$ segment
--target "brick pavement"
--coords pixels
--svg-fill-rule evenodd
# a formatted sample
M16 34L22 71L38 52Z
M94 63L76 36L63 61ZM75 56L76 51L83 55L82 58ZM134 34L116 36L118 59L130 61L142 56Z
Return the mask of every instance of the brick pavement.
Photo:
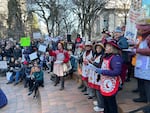
M0 113L41 113L41 110L40 103L39 99L34 99L30 96L27 95L28 91L27 89L23 87L22 83L19 83L19 84L15 86L12 84L7 85L6 82L7 82L5 77L0 77L0 86L6 95L8 99L8 104L4 107L1 109L0 108Z
M65 85L65 90L63 91L59 91L60 85L59 83L59 85L55 87L53 81L49 80L49 76L46 71L45 74L45 86L44 88L40 87L39 90L39 98L35 99L32 98L33 95L29 96L27 96L28 91L24 88L22 84L16 86L11 85L13 84L7 85L4 77L0 77L0 83L1 87L6 94L8 98L8 105L0 110L1 113L95 113L93 110L92 100L88 100L86 95L85 97L81 91L77 89L78 85L75 81L76 80L66 80ZM124 113L128 113L131 110L133 110L142 106L146 104L142 103L136 103L132 102L132 98L137 97L137 94L130 93L132 89L136 88L136 82L133 78L132 81L128 83L125 83L125 87L124 90L120 91L118 94L117 98L119 106L124 112ZM143 112L138 112L141 113Z
M78 86L75 80L66 80L65 83L65 89L62 91L58 90L60 89L60 84L57 85L59 86L54 86L54 82L49 80L50 77L49 76L45 76L45 86L46 87L38 89L40 90L41 100L44 100L41 103L41 108L43 112L41 113L96 113L93 110L92 100L88 100L87 97L88 96L82 95L84 94L77 89Z
M128 112L136 109L146 105L146 103L136 103L131 100L134 98L138 98L138 96L139 98L138 93L133 93L132 90L137 88L137 83L136 79L133 78L132 77L130 82L125 82L123 90L118 93L117 98L119 107L121 108L124 113L128 113ZM141 111L137 112L135 113L144 113Z

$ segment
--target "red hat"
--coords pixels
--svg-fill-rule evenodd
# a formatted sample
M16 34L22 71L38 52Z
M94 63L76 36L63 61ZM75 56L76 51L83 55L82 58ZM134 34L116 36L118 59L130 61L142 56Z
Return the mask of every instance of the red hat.
M79 44L78 48L79 47L80 48L84 48L84 44Z
M122 49L118 46L117 41L117 40L112 39L108 41L107 40L106 44L109 44L120 50Z
M24 65L28 65L29 63L26 61L23 62Z

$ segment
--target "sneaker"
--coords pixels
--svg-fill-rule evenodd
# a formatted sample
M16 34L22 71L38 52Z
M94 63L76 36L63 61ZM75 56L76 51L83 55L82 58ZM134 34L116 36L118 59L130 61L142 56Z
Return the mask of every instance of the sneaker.
M62 87L59 89L60 91L64 90L64 87Z
M30 91L28 94L28 96L32 94L34 92Z
M93 111L100 112L104 111L104 108L101 108L97 106L93 108L95 110Z
M13 84L15 85L13 86L15 86L19 83L17 82Z
M93 105L97 106L98 104L98 102L97 101L93 101Z
M9 84L14 83L10 81L5 84Z

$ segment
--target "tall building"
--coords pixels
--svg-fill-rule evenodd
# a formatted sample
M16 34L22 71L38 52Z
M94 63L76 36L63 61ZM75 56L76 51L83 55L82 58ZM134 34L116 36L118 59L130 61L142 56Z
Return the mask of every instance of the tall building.
M97 34L99 38L99 34L104 30L102 29L106 29L110 31L111 32L113 32L116 27L119 26L124 26L126 24L126 20L128 15L128 12L130 8L131 2L131 0L110 0L108 3L99 15L99 19L98 17L96 21L95 20L95 25L93 30L92 33L93 37L97 37ZM100 24L97 24L98 23Z
M134 9L137 10L141 8L142 4L142 0L132 0L132 3L131 3Z

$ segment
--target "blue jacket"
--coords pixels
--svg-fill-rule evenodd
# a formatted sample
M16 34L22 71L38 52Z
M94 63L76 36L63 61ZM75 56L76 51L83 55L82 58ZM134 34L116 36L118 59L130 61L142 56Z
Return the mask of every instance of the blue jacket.
M126 38L122 36L118 39L117 45L118 43L118 46L122 49L128 49L129 46ZM126 63L128 62L128 52L126 51L122 51L122 54L123 62Z
M122 58L118 55L114 55L110 62L110 66L111 70L102 70L102 74L110 76L116 76L121 74L123 61L122 62ZM110 55L108 55L104 58L109 59L112 55L111 53Z

